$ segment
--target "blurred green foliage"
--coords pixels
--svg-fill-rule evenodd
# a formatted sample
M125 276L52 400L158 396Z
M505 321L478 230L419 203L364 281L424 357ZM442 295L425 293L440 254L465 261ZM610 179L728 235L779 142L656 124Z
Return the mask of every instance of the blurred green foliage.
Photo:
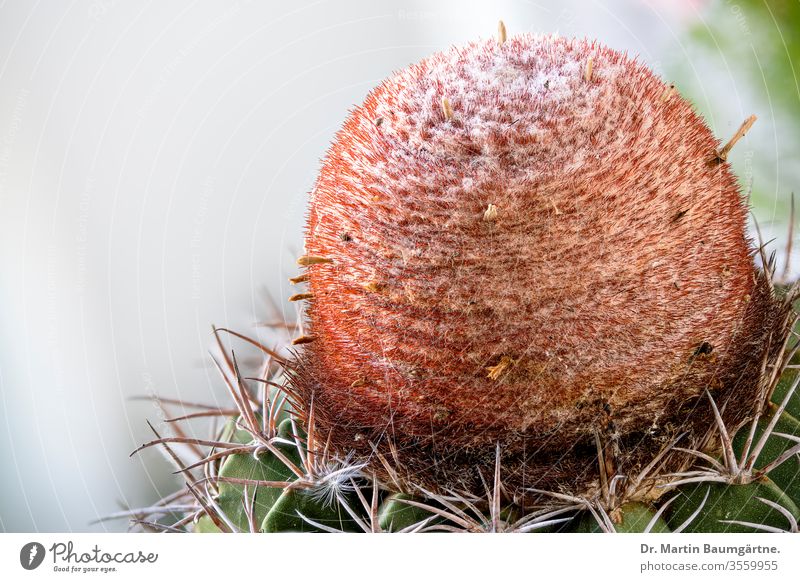
M785 109L800 124L800 30L800 3L796 0L723 0L714 3L714 9L705 23L694 27L691 33L693 39L713 49L718 47L726 53L728 60L749 75L754 88L761 88L764 97L770 98L775 106Z
M748 137L748 146L734 148L731 161L746 190L752 186L751 199L755 215L761 223L774 223L778 238L784 238L792 192L800 193L800 159L800 0L714 0L689 29L684 55L677 55L671 69L681 91L711 123L720 140L727 140L744 117L752 113L758 114L759 122ZM709 70L700 63L711 63ZM738 107L749 108L741 112Z

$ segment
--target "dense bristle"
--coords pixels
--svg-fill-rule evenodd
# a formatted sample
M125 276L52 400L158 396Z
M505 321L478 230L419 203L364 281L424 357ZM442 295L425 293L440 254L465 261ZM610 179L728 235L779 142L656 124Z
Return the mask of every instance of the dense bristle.
M657 447L673 436L706 388L726 403L725 418L741 419L752 410L754 400L731 397L755 389L766 346L766 329L776 315L766 278L757 276L745 230L747 208L727 163L718 158L719 142L685 100L676 95L644 65L597 43L553 37L516 36L501 43L491 40L437 54L386 79L349 117L326 158L312 195L305 242L307 257L325 257L325 262L307 262L310 300L307 319L315 341L304 348L294 375L294 388L317 406L318 421L339 447L368 449L389 439L398 445L401 463L455 481L476 479L475 461L489 457L498 441L523 480L553 479L574 484L594 444L590 437L598 430L620 445Z

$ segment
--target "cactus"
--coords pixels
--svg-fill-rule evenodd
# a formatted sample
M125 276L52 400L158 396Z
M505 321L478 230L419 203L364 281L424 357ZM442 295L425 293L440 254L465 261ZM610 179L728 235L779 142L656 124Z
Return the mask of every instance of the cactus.
M160 435L142 447L163 445L186 480L186 492L165 499L158 513L138 516L148 527L199 531L618 531L796 531L800 512L800 396L790 360L799 346L789 333L798 319L791 307L800 294L797 287L775 290L772 263L761 249L761 266L756 268L745 226L747 207L725 158L756 118L748 119L730 142L722 147L689 104L643 65L597 43L546 36L507 37L504 25L498 38L439 53L386 79L348 118L327 155L311 197L301 275L290 281L308 287L289 299L307 303L304 324L289 357L235 333L262 350L269 361L261 378L243 378L234 356L218 365L238 412L213 439ZM178 499L195 507L168 524L158 520ZM209 448L188 463L174 450L178 443Z

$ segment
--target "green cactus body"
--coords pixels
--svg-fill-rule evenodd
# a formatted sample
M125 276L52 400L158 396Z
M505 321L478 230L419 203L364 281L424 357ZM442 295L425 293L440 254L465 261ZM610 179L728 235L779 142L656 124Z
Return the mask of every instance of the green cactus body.
M202 515L197 521L194 525L192 532L197 533L222 533L222 531L216 526L211 518L207 515Z
M219 475L224 478L243 479L252 481L289 482L297 478L288 467L276 456L267 452L255 458L251 455L233 455L227 459ZM222 482L220 486L219 505L230 520L242 531L249 531L248 517L245 510L244 495L245 485ZM278 487L252 486L248 489L253 498L253 510L255 522L261 524L284 491ZM292 452L288 446L282 446L281 450L289 456Z
M754 533L758 528L736 523L726 523L733 521L754 524L782 529L787 529L787 517L775 508L760 500L764 499L783 507L796 519L800 519L800 509L784 492L769 479L764 480L746 485L734 485L722 483L705 483L686 488L681 491L681 497L675 501L667 523L672 529L677 529L684 525L682 531L693 533Z
M773 393L772 402L777 405L779 405L797 378L798 374L798 369L787 369L782 375ZM800 398L792 398L787 405L785 411L796 419L800 419Z
M755 469L761 469L778 458L793 446L800 442L800 422L793 416L785 412L779 417L772 432L799 438L797 442L774 434L767 439L765 446L756 460ZM800 459L797 455L793 455L768 473L769 479L787 495L796 505L800 508ZM735 450L741 452L742 444L746 437L746 430L740 430L734 441ZM762 437L769 419L760 419L755 434L755 441Z
M800 460L797 453L791 454L791 449L800 442L800 422L791 414L785 411L778 417L757 457L753 459L751 475L746 478L753 481L746 483L703 483L682 487L670 512L669 525L675 528L688 521L685 531L696 532L752 532L758 530L758 526L783 530L792 525L790 515L796 520L800 519ZM771 414L758 420L751 438L751 424L744 425L732 440L734 454L741 463L745 463L752 450L752 443L759 443L772 421L773 415L777 413L776 405L771 404ZM787 409L796 409L800 403L800 397L796 392L787 404ZM784 455L785 460L773 468L768 468ZM788 387L777 396L781 401L788 391ZM745 451L749 439L751 447ZM760 475L767 468L766 475Z
M295 489L286 489L280 493L264 519L261 530L265 532L312 532L333 530L345 532L355 532L360 531L357 525L342 504L337 501L329 502L309 492ZM350 499L350 505L354 505ZM314 524L320 524L321 528Z
M612 521L615 533L667 533L671 531L664 518L660 515L655 507L649 504L640 502L629 502L622 505L614 514L616 520ZM568 530L577 533L595 533L604 531L596 519L588 512L582 512L573 528Z
M404 502L408 500L415 501L414 497L410 495L402 493L397 493L389 496L384 500L380 507L378 514L380 527L382 531L389 532L398 532L415 526L427 520L432 521L435 516L430 512Z

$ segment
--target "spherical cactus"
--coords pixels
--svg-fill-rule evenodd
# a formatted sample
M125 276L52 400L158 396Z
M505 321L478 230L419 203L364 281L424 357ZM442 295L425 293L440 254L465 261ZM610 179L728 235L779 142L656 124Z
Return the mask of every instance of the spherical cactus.
M746 232L747 206L716 139L690 105L641 63L595 42L525 34L500 43L491 39L436 54L384 80L349 116L328 153L311 196L304 255L308 329L293 370L292 386L307 407L313 400L316 424L340 450L389 454L408 474L439 487L477 489L499 442L510 489L559 485L575 489L595 478L595 434L614 445L617 464L633 469L680 429L699 436L709 425L708 407L698 399L709 389L729 423L738 423L753 410L771 321L779 315L766 278L756 270Z

